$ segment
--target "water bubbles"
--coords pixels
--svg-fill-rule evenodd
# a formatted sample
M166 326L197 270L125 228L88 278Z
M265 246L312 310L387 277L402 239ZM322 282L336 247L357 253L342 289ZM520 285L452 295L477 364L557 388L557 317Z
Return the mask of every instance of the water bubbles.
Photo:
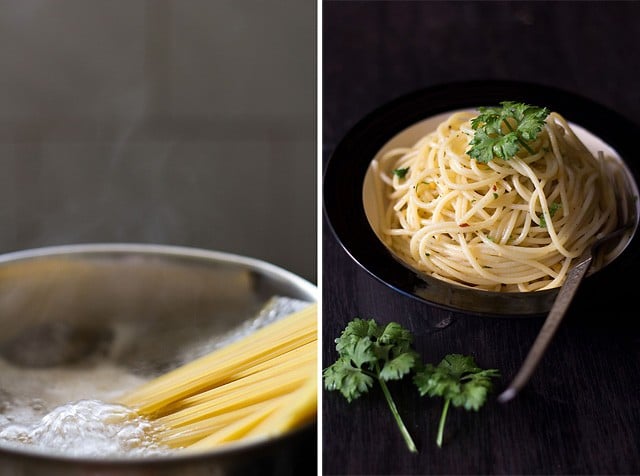
M132 410L121 405L105 403L99 400L81 400L57 407L42 417L40 421L30 425L10 424L0 430L0 439L13 444L24 445L49 452L55 452L78 457L107 457L150 456L164 454L169 450L157 442L155 435L158 429L149 421L140 417Z

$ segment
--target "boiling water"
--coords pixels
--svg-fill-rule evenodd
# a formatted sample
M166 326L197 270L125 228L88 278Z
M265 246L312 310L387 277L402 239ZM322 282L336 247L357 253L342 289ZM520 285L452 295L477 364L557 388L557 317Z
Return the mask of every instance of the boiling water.
M66 456L111 458L158 456L176 451L163 445L157 436L159 430L152 421L139 417L132 409L110 403L126 392L135 388L151 378L149 374L141 374L139 366L131 365L132 356L127 351L132 331L125 326L116 326L104 352L76 364L44 368L20 367L0 357L0 446L28 449L50 453L60 453ZM207 339L196 341L184 338L182 342L174 342L177 353L171 358L172 362L163 366L163 371L180 365L230 343L308 304L294 299L277 297L270 300L257 315L228 331ZM153 355L158 349L148 351Z
M34 418L43 407L41 401L33 400L20 402L12 409L18 413L6 418L8 422L0 433L0 439L14 445L64 453L69 456L95 457L146 456L165 454L171 450L157 441L154 435L157 431L152 422L140 417L132 410L120 405L109 404L100 400L81 400L56 407L40 419ZM14 423L9 420L23 420L23 423Z
M51 450L74 456L105 457L121 455L152 455L169 451L154 439L155 430L152 423L142 418L126 407L107 403L116 399L122 392L136 387L144 382L143 378L131 374L124 368L116 366L104 358L80 367L65 367L46 369L27 369L14 366L4 360L0 361L0 400L0 442L10 445L47 451Z

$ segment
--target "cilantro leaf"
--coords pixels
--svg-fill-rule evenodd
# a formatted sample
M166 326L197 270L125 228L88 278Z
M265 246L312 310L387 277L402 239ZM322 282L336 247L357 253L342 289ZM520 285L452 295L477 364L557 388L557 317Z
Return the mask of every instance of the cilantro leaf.
M484 370L478 367L473 357L459 354L449 354L436 366L429 364L415 374L414 382L417 386L421 396L427 395L431 397L442 397L445 401L438 428L437 441L438 446L442 446L443 432L450 403L455 407L463 407L467 410L478 411L485 402L488 394L492 387L491 378L500 376L498 370L494 369Z
M545 121L549 113L549 109L511 101L502 101L499 107L480 107L478 116L471 119L471 125L475 132L467 151L468 155L480 162L487 163L496 157L507 160L513 157L523 148L529 152L533 152L529 146L530 142L535 140L544 127Z
M369 320L354 318L345 328L335 342L339 357L333 364L323 370L324 388L330 391L339 391L350 402L367 393L376 380L379 384L389 407L410 451L417 453L417 449L401 417L385 382L392 380L399 380L412 371L419 361L419 356L411 347L413 339L412 334L397 323L392 322L383 327L379 326L373 319Z
M549 206L549 213L550 217L553 217L558 210L562 207L561 203L556 202L552 202ZM540 223L540 227L545 228L547 227L546 219L545 218L543 213L542 212L539 216Z
M367 392L373 385L374 380L371 376L361 371L359 367L352 365L350 357L341 357L331 366L324 371L325 387L329 390L339 390L346 399L350 402L360 397L362 394Z
M393 174L397 176L401 179L405 178L405 177L409 170L409 167L405 167L407 168L402 168L394 169L392 172Z
M414 366L416 361L415 356L408 353L404 353L386 362L380 371L380 378L386 381L393 380L400 380L405 375L409 373Z

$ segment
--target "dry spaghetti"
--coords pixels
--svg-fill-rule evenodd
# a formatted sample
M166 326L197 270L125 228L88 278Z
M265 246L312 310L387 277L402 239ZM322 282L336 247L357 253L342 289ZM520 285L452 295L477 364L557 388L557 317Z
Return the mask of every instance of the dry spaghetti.
M202 450L243 439L262 439L282 434L315 418L317 409L317 304L313 303L227 346L214 351L148 382L121 398L119 403L133 409L140 415L154 420L158 427L156 438L168 446L193 450Z

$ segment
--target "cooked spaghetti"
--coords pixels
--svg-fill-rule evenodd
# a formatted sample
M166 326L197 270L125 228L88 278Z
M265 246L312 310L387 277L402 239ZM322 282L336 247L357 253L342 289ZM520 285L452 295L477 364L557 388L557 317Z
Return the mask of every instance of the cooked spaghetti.
M496 158L485 163L472 158L467 153L474 131L471 121L477 114L469 111L455 112L411 147L391 149L372 163L377 189L382 196L385 209L379 210L381 239L400 259L418 271L449 282L491 291L532 291L553 288L562 284L573 260L581 255L597 237L616 228L617 222L615 187L621 185L623 176L620 163L601 154L596 158L583 144L562 116L554 112L549 114L538 137L529 144L530 151L523 150L510 159Z

